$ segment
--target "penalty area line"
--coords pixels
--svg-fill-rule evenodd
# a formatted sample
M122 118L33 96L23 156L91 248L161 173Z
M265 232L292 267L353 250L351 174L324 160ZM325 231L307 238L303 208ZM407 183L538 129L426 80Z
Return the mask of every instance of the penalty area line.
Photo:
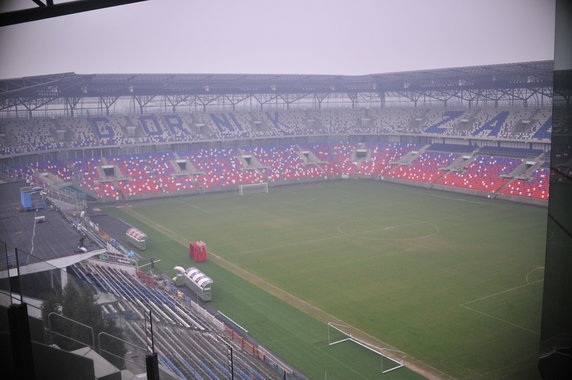
M524 284L501 291L482 297L471 300L458 305L460 307L465 309L482 315L509 325L519 329L533 334L539 336L539 332L538 332L516 324L507 320L468 306L468 305L491 298L496 296L514 291L538 283L543 282L543 279L532 282L528 282Z
M511 322L504 319L481 311L470 307L463 304L458 305L467 310L477 313L504 323L519 329L533 334L537 336L540 336L539 332L532 330L526 328Z
M499 295L506 293L535 284L543 281L542 279L533 282L527 283L508 289L501 291L482 297L478 298L459 304L459 306L464 306L470 304L490 298Z

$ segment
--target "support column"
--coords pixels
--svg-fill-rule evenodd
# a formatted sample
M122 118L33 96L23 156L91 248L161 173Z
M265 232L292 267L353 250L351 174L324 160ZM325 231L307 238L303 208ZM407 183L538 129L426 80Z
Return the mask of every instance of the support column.
M27 308L27 304L23 303L19 304L13 304L9 306L8 311L9 327L13 364L15 379L35 379L35 373L32 349L31 335L30 332Z
M156 353L151 353L153 354L148 354L145 359L146 361L146 367L147 379L150 380L160 380L159 374L158 361L158 354Z
M62 268L60 271L60 272L61 287L62 293L68 282L68 274L65 268Z

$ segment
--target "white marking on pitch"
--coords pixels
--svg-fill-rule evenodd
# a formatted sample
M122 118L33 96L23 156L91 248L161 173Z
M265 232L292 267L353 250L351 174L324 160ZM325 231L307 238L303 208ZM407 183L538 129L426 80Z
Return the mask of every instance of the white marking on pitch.
M504 319L487 313L473 308L468 306L467 305L487 299L519 289L538 283L543 282L543 280L539 280L532 282L528 282L524 284L501 291L482 297L474 299L464 303L458 305L463 308L480 314L504 323L527 332L537 335L540 335L539 332L526 328ZM533 269L529 274L536 270L541 267Z
M379 231L379 228L371 229L363 229L356 232L351 233L345 232L342 228L342 226L348 223L352 223L351 222L343 222L337 225L336 229L340 234L354 238L366 240L375 240L373 241L389 240L404 241L425 239L433 236L437 234L441 231L439 226L435 224L428 221L416 221L409 223L400 224L391 226L387 226L382 229L384 231L388 231L395 230L396 228L412 226L412 225L425 224L430 225L435 231L431 233L423 235L417 236L400 238L390 237L372 237L358 236L361 234L374 233Z
M482 297L473 300L460 304L460 306L467 305L476 302L484 300L489 298L516 290L531 285L544 281L542 280L538 280L530 283L526 283L512 288L501 291Z
M236 272L243 273L243 275L238 274L249 282L257 284L257 286L261 283L290 298L294 299L297 303L302 304L306 307L328 317L328 319L343 322L306 301L303 300L289 293L275 285L255 275L212 251L208 252L217 258L216 259L221 261L234 268ZM159 223L155 222L137 211L130 209L127 213L138 218L145 223L168 236L172 237L180 243L189 240L166 228ZM420 360L410 356L409 357L418 362L422 363L422 365L440 373L451 379L455 379L453 377L438 369ZM372 335L358 329L354 327L354 331L379 341L378 339ZM338 238L345 235L335 235L324 239ZM340 363L360 376L357 372L343 363ZM325 354L331 357L335 357L326 351ZM284 300L283 296L279 296L280 299ZM245 273L247 277L245 279L244 275Z
M480 205L484 205L488 203L483 202L474 201L463 199L452 197L442 196L434 194L425 194L430 197L445 199L448 200L452 200L462 202L475 204ZM405 188L404 191L406 191Z
M480 314L499 321L514 327L533 334L539 336L539 332L532 330L529 329L511 322L504 319L475 309L462 304L458 306L463 308Z
M527 273L525 277L525 280L527 284L531 284L531 282L529 280L529 276L533 273L537 271L540 271L544 272L544 267L542 266L538 266Z
M183 203L198 210L206 214L211 214L210 212L204 209L193 204L188 202L185 202Z

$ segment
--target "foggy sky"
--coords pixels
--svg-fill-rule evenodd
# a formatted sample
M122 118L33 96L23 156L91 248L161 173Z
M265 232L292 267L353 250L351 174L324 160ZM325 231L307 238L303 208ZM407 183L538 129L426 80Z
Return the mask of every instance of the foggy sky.
M146 2L0 28L0 79L67 72L88 73L180 73L327 74L355 75L388 72L554 59L554 0L228 0L153 0ZM25 1L27 7L34 7L33 1Z

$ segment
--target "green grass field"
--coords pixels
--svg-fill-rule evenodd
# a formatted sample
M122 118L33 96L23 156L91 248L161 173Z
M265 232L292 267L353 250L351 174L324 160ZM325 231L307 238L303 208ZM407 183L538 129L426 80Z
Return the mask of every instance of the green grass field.
M538 349L547 211L542 208L371 181L347 181L271 188L269 194L255 194L240 197L237 192L135 202L128 208L106 210L148 233L151 240L145 256L161 259L160 269L170 274L174 265L191 266L184 242L203 239L211 251L225 259L221 266L211 260L198 266L215 280L213 306L243 325L255 338L312 378L341 379L370 379L415 378L416 374L404 369L379 375L380 359L350 342L328 347L326 320L335 319L360 330L379 345L384 343L405 352L410 360L433 373L458 378L534 378Z

